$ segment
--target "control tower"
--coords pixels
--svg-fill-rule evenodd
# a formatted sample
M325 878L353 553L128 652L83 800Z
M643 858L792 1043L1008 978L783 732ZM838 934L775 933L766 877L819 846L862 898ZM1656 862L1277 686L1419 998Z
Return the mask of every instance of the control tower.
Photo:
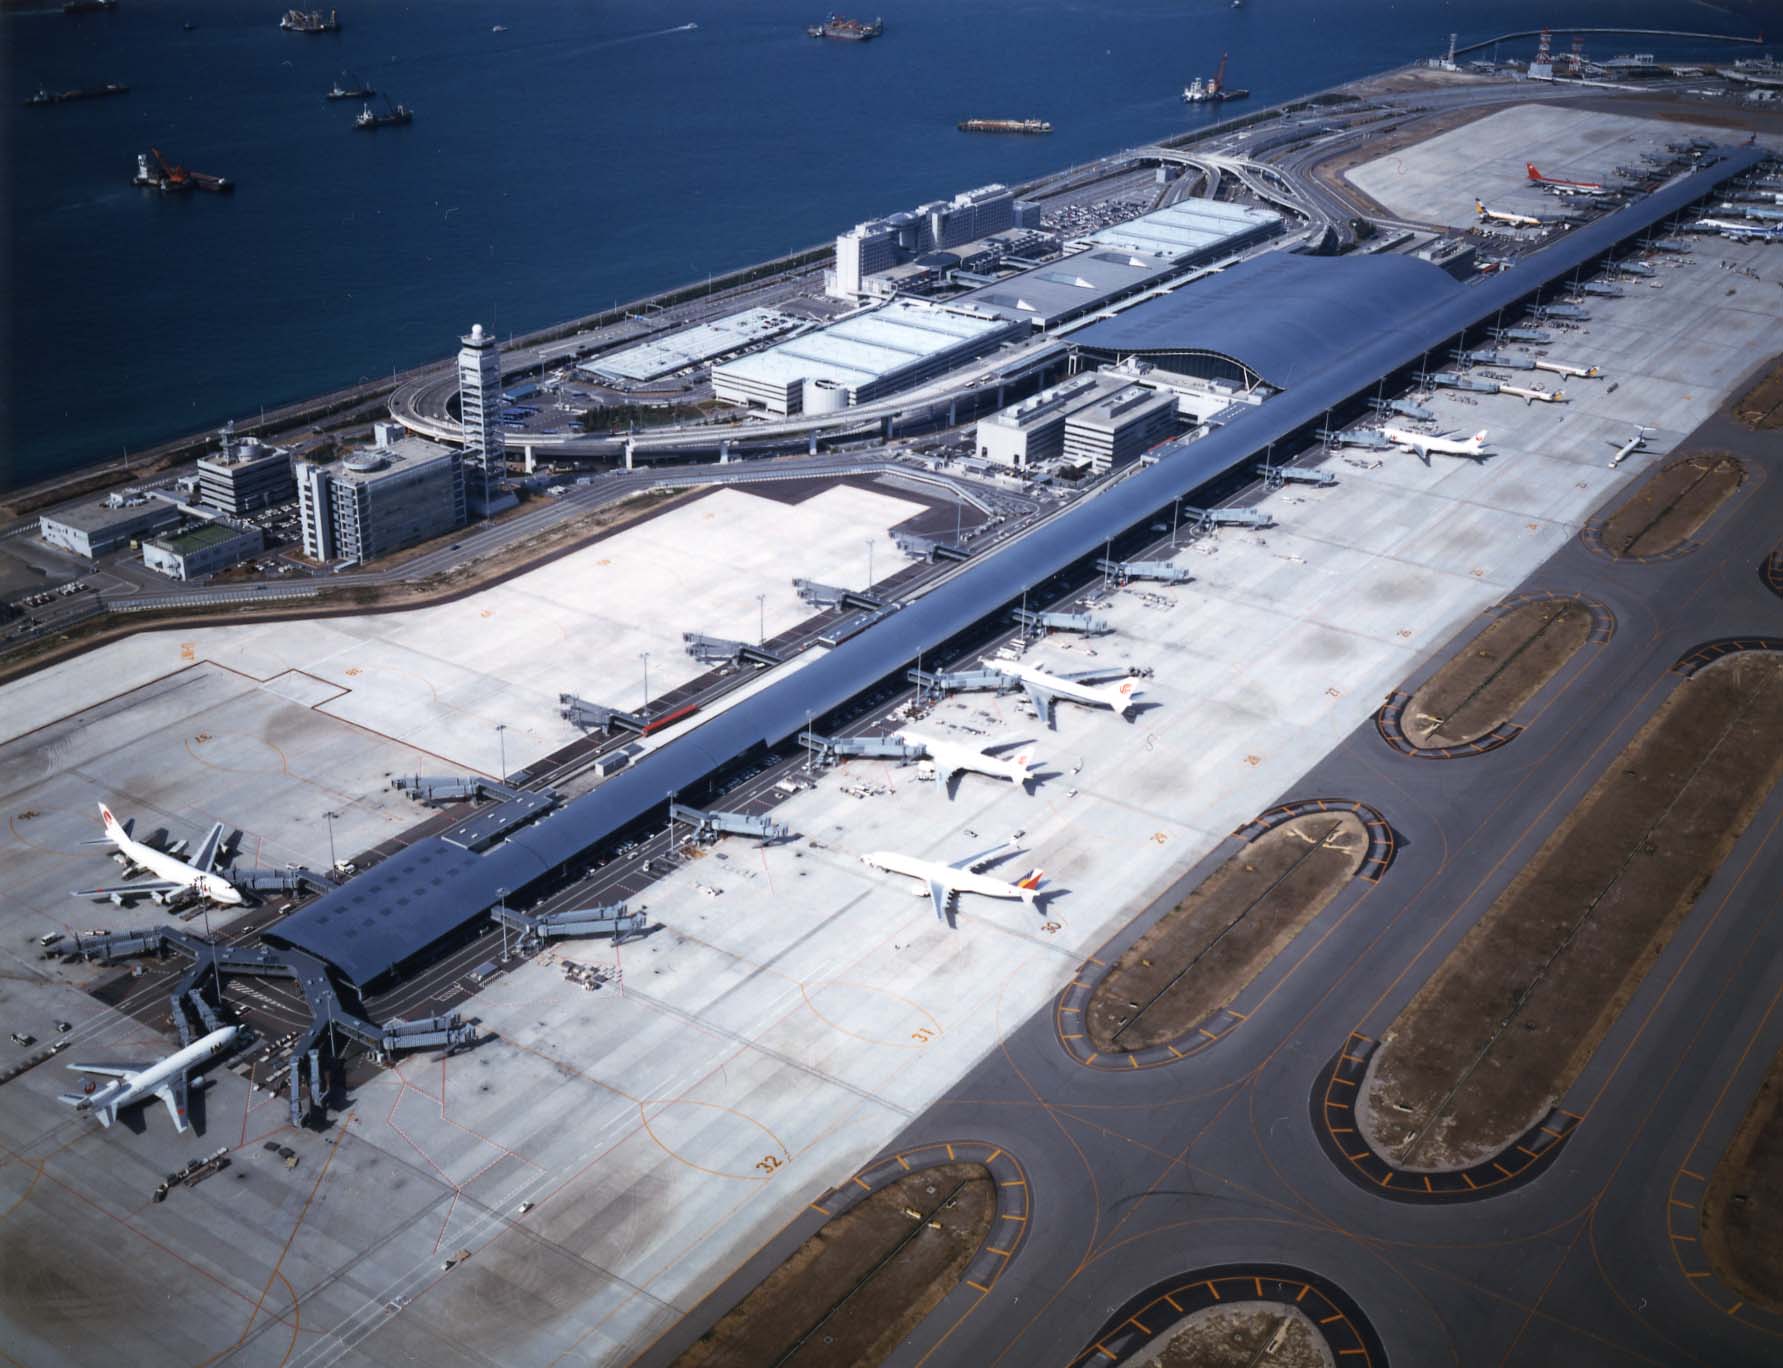
M501 404L501 369L499 348L494 337L485 333L481 324L475 324L469 334L463 337L458 359L459 396L465 448L464 459L467 501L474 512L487 513L495 499L496 487L505 474L505 450L498 420Z

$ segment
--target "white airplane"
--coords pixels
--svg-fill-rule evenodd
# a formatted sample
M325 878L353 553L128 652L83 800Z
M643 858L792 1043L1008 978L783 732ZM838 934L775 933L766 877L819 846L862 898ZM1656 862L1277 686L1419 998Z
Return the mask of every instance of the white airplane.
M131 824L120 823L104 803L98 805L106 836L84 844L115 846L127 869L155 874L157 879L72 891L76 897L108 897L119 903L132 896L148 895L163 903L171 895L188 889L221 905L240 906L246 901L243 894L213 869L222 845L223 824L213 824L190 863L132 838Z
M1493 210L1484 205L1480 199L1476 198L1476 216L1482 219L1499 222L1516 227L1537 227L1542 226L1549 221L1534 216L1506 211Z
M860 858L867 867L913 879L918 886L912 892L917 896L927 895L931 898L938 918L952 925L951 907L958 894L964 892L995 898L1020 900L1030 906L1035 905L1044 871L1036 867L1014 882L1006 882L977 872L990 862L1016 849L1007 842L995 847L955 862L945 864L889 851L864 853Z
M1026 790L1031 779L1030 771L1035 767L1031 752L1026 750L1006 759L987 753L999 746L979 747L969 744L940 739L905 729L896 736L909 747L920 748L936 768L937 786L951 798L950 786L961 772L972 772L1008 781Z
M1539 401L1549 403L1565 402L1564 391L1558 390L1552 391L1504 383L1500 383L1499 393L1523 398L1527 404Z
M153 1065L94 1063L71 1063L66 1067L83 1073L113 1077L114 1081L89 1094L62 1093L59 1100L84 1112L91 1112L107 1128L115 1121L120 1108L157 1096L167 1108L177 1132L187 1131L187 1104L190 1087L201 1080L187 1078L188 1071L211 1061L229 1051L241 1028L231 1025L216 1030Z
M1383 430L1383 436L1391 443L1415 454L1428 466L1430 453L1460 456L1477 459L1483 455L1487 431L1482 430L1465 440L1454 439L1446 433L1433 436L1408 430L1388 427Z
M1783 236L1783 231L1720 219L1707 217L1693 222L1687 226L1692 231L1717 233L1728 238L1738 240L1776 240Z
M1055 704L1062 699L1097 707L1106 707L1128 721L1128 711L1141 695L1139 676L1124 673L1119 667L1058 675L1024 662L981 658L986 667L1021 685L1035 708L1036 714L1050 728L1056 728ZM1097 680L1108 681L1098 685Z
M1616 447L1616 453L1608 463L1609 468L1614 469L1629 455L1644 448L1646 444L1646 434L1654 429L1649 427L1637 425L1635 435L1623 442L1610 441L1609 444Z
M1564 376L1578 378L1600 378L1599 368L1595 366L1581 367L1561 362L1544 359L1536 359L1533 364L1535 368Z
M1564 194L1594 194L1603 192L1607 188L1603 183L1587 182L1546 176L1531 162L1526 162L1526 173L1528 181L1554 192Z

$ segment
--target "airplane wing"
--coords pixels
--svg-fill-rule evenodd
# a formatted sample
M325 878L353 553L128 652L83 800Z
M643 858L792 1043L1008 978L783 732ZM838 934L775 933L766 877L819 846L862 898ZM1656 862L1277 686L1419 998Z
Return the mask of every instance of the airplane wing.
M187 1115L188 1085L184 1075L171 1079L154 1093L166 1107L177 1132L184 1133L187 1129Z
M965 767L958 765L938 765L936 774L937 786L951 802L957 793L958 781Z
M1054 712L1055 698L1051 693L1042 689L1030 682L1024 681L1024 688L1035 710L1037 717L1049 728L1056 728Z
M955 891L935 879L928 882L928 890L938 918L944 922L948 920L948 908Z
M140 1071L143 1066L139 1064L107 1063L103 1062L85 1063L68 1063L67 1068L84 1073L116 1077L128 1080Z
M149 881L76 890L71 891L71 896L90 897L118 895L147 894L178 891L186 886L175 881Z
M1130 672L1127 666L1108 666L1102 668L1058 675L1059 678L1086 683L1123 676Z
M204 872L212 872L221 846L224 827L221 822L212 825L190 863L195 868Z
M1013 850L1009 842L1003 842L986 850L950 863L950 868L977 872L980 867L990 862L992 858Z

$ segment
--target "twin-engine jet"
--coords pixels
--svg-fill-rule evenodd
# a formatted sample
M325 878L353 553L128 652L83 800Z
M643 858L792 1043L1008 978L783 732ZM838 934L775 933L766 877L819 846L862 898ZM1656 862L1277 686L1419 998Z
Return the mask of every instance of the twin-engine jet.
M1010 782L1026 791L1032 780L1031 772L1037 765L1028 749L1008 758L987 753L1003 747L996 744L984 747L942 739L910 730L897 732L897 738L908 746L919 749L935 765L937 786L950 797L957 777L967 771Z
M1056 729L1055 704L1062 699L1094 707L1107 707L1125 720L1141 695L1140 678L1118 667L1056 675L1037 666L1016 661L984 658L982 662L988 669L1002 675L1025 690L1039 718L1050 728Z
M177 1132L184 1133L188 1128L188 1092L195 1080L187 1078L188 1072L228 1052L241 1029L233 1024L219 1029L152 1065L97 1063L71 1063L67 1067L77 1072L110 1077L114 1080L90 1094L76 1093L61 1094L61 1102L93 1115L107 1128L113 1124L121 1107L157 1097L166 1107Z
M979 873L982 868L1016 850L1009 842L1002 844L952 863L942 863L890 851L877 851L860 855L861 862L871 868L915 880L914 896L930 896L938 918L952 925L952 906L958 894L963 892L1001 899L1017 899L1032 907L1038 897L1044 871L1036 867L1012 883Z
M225 830L221 822L212 826L190 862L132 838L132 822L120 823L104 803L98 804L105 836L83 844L114 846L129 870L147 872L157 878L72 891L76 897L107 897L118 903L132 897L146 895L165 903L170 896L189 891L220 905L238 906L246 902L243 894L215 871Z
M1387 426L1382 434L1389 442L1416 455L1428 466L1431 452L1477 459L1483 455L1488 431L1482 430L1465 440L1454 439L1447 434L1432 435Z

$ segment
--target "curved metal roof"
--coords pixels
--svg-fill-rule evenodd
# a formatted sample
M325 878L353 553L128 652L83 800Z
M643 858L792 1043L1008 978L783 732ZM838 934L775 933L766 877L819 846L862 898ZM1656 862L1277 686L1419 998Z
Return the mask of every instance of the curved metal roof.
M1454 298L1465 287L1442 269L1421 259L1392 255L1327 258L1272 251L1074 332L1070 341L1086 350L1118 355L1195 352L1213 353L1236 361L1277 389L1287 389L1320 375L1357 345L1359 339L1407 332L1417 320Z
M1626 240L1700 200L1719 184L1762 161L1764 149L1740 148L1709 155L1702 168L1665 189L1574 230L1512 267L1464 287L1435 287L1436 302L1419 309L1416 299L1402 300L1384 326L1365 313L1352 316L1327 368L1199 439L1182 443L1155 462L993 554L798 671L737 703L476 858L436 837L423 839L269 929L268 940L306 950L363 987L497 906L499 889L514 895L545 874L584 857L602 842L665 803L670 793L690 793L722 766L758 745L775 745L967 628L1073 563L1101 553L1105 544L1212 480L1253 460L1268 445L1310 428L1337 406L1551 283L1620 250ZM1301 258L1290 270L1305 284L1313 271L1345 270L1343 258ZM1221 322L1226 337L1259 336L1266 317ZM1435 285L1428 274L1393 271L1401 287ZM1225 312L1263 314L1253 296L1239 295ZM1278 316L1272 326L1295 326Z

